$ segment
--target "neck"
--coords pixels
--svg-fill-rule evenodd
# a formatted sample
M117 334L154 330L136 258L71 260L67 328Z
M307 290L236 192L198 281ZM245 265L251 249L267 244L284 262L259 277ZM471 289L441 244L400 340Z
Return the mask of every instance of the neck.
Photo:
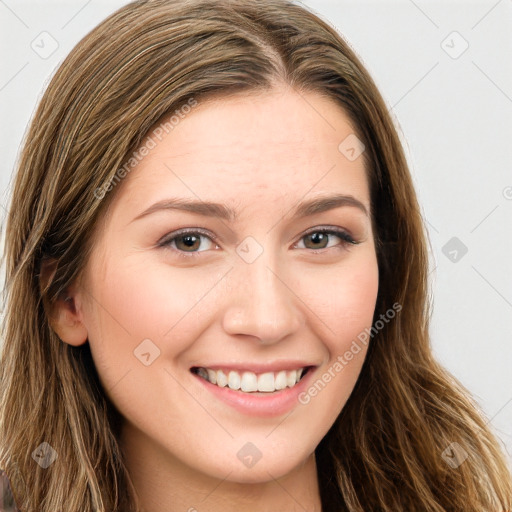
M200 512L206 510L210 512L237 512L242 509L246 512L293 512L297 511L321 512L321 504L318 484L316 462L314 453L289 473L279 478L274 478L269 474L268 481L256 483L241 483L232 481L229 474L220 475L216 478L188 466L156 446L152 445L151 441L132 427L123 425L120 442L127 468L129 472L143 512Z

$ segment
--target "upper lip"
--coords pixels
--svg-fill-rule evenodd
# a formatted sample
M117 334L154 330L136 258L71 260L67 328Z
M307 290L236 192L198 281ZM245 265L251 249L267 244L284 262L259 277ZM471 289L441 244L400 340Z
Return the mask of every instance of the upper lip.
M203 368L215 370L221 370L246 371L256 373L276 372L286 370L286 371L297 370L303 368L317 366L310 362L302 361L295 361L289 360L287 361L278 361L271 363L240 362L238 363L217 363L199 364L195 365L191 368Z

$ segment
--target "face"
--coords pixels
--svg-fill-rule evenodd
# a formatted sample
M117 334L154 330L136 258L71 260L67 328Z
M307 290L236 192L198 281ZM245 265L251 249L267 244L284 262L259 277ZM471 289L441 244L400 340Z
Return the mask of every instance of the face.
M95 364L106 393L124 418L123 435L143 453L169 465L238 482L262 482L288 474L307 460L342 410L358 378L367 348L362 344L348 361L346 355L357 336L372 324L378 288L378 269L370 216L369 186L362 159L341 141L354 141L353 128L340 106L314 92L300 96L287 88L268 93L239 96L199 104L157 143L118 186L109 211L98 226L94 247L75 297L79 319L86 330Z

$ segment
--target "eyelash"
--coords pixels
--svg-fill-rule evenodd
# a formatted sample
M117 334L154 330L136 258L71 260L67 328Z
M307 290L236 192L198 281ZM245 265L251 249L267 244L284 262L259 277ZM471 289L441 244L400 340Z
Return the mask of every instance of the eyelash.
M203 251L186 252L175 248L171 248L171 243L180 237L188 235L201 235L214 242L219 238L199 228L192 229L183 229L167 235L157 243L157 247L170 248L182 258L198 257ZM312 229L302 235L299 240L301 240L309 235L319 233L333 235L337 236L342 242L338 245L333 247L328 247L320 249L307 249L309 252L318 253L322 252L328 249L337 248L339 249L344 248L348 245L358 245L360 242L356 240L346 231L338 228L328 227L321 227Z

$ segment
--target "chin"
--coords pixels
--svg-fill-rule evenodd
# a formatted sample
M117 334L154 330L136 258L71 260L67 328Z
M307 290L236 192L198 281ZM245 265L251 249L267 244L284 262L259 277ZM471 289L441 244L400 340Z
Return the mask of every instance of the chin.
M245 453L250 454L253 448L249 444L244 453L237 449L232 457L225 453L223 460L224 464L218 465L205 472L216 478L224 478L230 482L244 484L261 484L284 477L289 474L299 469L309 462L314 464L314 453L299 453L298 447L288 449L284 452L281 444L281 450L276 450L269 446L265 447L259 453L254 449L252 460L249 456L244 457ZM208 457L216 457L213 454Z

